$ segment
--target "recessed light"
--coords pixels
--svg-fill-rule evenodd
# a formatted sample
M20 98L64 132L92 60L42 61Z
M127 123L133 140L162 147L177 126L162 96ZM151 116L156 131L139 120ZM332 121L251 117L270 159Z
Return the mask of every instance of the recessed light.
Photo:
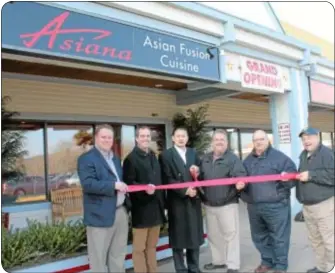
M157 84L156 83L155 87L159 88L164 86L161 84Z

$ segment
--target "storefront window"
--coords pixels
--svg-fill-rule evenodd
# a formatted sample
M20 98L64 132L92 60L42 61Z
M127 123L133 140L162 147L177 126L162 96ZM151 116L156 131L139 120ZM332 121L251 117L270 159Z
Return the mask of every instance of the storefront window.
M322 144L331 149L333 149L332 141L332 137L331 133L326 132L322 132L321 135L322 140Z
M272 133L268 133L268 137L271 145L273 146L274 145L273 138L273 134Z
M11 125L2 132L2 203L6 205L12 203L17 203L46 200L45 181L43 134L43 125L39 124L30 124L22 122L20 125Z
M251 152L253 148L253 140L252 142L253 137L253 133L241 132L241 140L242 156L242 160L244 160Z
M135 140L135 126L122 125L121 130L121 158L122 162L126 157L132 150L135 146L136 141Z
M228 132L229 146L230 150L237 156L239 157L238 139L238 132L233 129L232 130L228 129L227 132Z
M77 160L79 156L93 147L93 126L87 125L62 125L56 124L54 125L49 125L47 131L48 155L48 165L49 179L48 190L66 188L74 186L79 186L80 184L79 178L77 172Z
M164 125L148 125L151 131L151 139L150 148L154 151L156 155L159 155L166 147L165 127Z

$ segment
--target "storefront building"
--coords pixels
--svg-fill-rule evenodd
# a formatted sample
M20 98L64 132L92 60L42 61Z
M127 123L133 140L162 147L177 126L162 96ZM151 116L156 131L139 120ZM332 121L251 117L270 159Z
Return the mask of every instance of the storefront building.
M26 174L24 181L3 182L3 194L16 197L4 203L2 211L9 213L9 224L18 228L26 226L26 218L42 221L51 221L51 205L48 200L50 189L64 187L69 184L78 182L76 171L76 160L80 154L92 147L93 143L79 141L94 133L96 124L109 123L115 128L116 136L114 151L123 159L135 145L135 130L137 125L149 125L153 130L152 148L158 153L171 145L172 117L174 113L208 103L212 129L225 128L229 133L231 149L243 159L251 150L251 136L254 129L263 129L269 132L274 146L285 152L297 162L301 147L298 132L310 123L321 128L323 132L334 132L334 127L329 126L329 119L334 113L334 92L332 99L333 104L328 105L331 83L334 76L334 66L319 60L320 50L283 34L194 2L151 3L106 2L102 3L78 2L62 2L44 3L12 2L5 5L3 12L4 29L2 43L2 56L3 94L11 98L7 109L19 112L8 127L12 130L22 131L25 137L24 148L28 153L18 162L24 167ZM322 94L318 85L313 82L321 78ZM309 114L316 107L332 111L316 111ZM293 193L292 205L295 209L297 204ZM334 141L334 133L329 137Z

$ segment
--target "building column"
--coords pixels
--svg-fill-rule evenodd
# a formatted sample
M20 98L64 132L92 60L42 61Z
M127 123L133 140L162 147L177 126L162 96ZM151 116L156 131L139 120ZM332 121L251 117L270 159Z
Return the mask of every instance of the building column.
M279 94L271 95L270 100L270 106L274 147L280 150L287 155L292 158L298 168L299 162L299 156L302 150L302 146L300 138L298 136L302 129L308 126L308 113L309 91L308 82L305 71L300 71L292 68L290 71L291 89L283 94ZM300 211L302 206L296 199L295 189L293 187L291 197L292 215L294 215Z

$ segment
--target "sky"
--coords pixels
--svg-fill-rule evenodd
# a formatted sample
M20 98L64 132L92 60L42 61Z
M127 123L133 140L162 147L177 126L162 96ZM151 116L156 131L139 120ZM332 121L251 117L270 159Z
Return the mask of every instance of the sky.
M296 1L278 2L274 1L270 2L272 7L280 21L284 21L296 27L300 28L332 43L334 43L334 9L330 3L326 2L294 2ZM265 2L239 0L234 2L230 1L203 1L200 3L210 7L235 16L251 22L275 29L272 18L269 14L269 12L266 7ZM329 0L334 6L335 0Z
M334 44L334 9L329 2L271 2L271 4L276 13L279 20L284 21L297 27L305 30L330 42ZM329 0L334 6L335 0Z

